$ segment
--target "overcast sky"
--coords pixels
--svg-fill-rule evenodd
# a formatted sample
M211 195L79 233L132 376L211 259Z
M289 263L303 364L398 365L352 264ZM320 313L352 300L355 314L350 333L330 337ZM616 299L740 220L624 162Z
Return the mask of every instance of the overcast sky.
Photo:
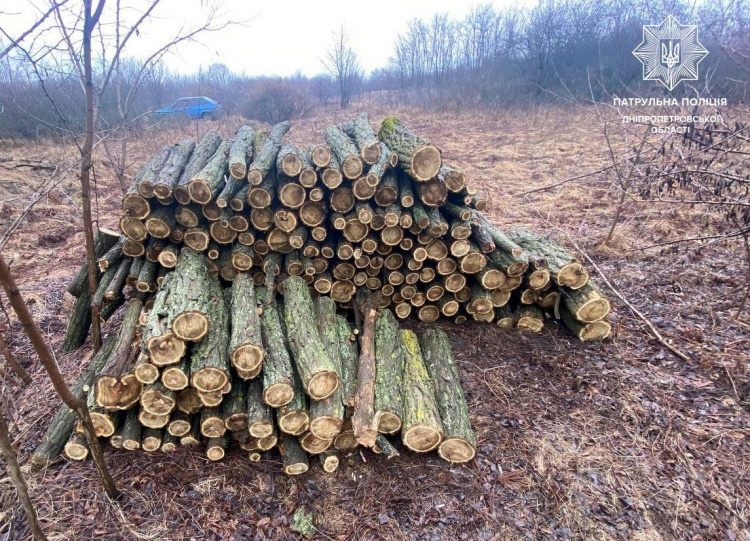
M215 62L224 63L233 71L254 75L293 75L297 70L308 76L322 71L321 60L335 33L344 25L351 39L351 43L366 71L384 67L392 54L397 35L405 31L408 21L414 18L429 18L436 13L447 13L460 19L475 5L484 3L455 0L219 0L222 20L247 21L241 26L230 26L220 32L200 35L200 44L184 44L166 58L169 68L182 73L193 73ZM129 45L127 56L148 57L182 27L200 25L206 18L208 0L162 0L149 23L143 26L140 36ZM0 0L0 25L15 37L46 8L46 0ZM498 7L515 3L528 4L531 0L488 0ZM111 11L115 4L114 0L108 0L104 19L113 20ZM145 0L121 0L122 6L142 6ZM81 0L73 0L70 5L81 6ZM136 14L135 9L125 16Z

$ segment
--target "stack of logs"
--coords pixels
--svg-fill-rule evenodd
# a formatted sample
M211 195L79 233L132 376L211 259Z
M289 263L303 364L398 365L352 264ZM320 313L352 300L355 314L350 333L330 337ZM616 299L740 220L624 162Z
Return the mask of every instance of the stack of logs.
M359 289L380 292L381 307L390 306L399 319L414 313L421 321L432 322L443 316L461 324L470 319L539 332L547 314L561 321L583 340L608 337L611 326L604 320L610 305L579 262L556 242L525 230L501 231L482 214L487 202L468 186L462 173L444 164L439 149L414 133L395 117L384 119L376 136L364 113L353 121L325 129L326 144L303 148L282 141L290 126L286 121L267 131L242 126L228 142L210 131L197 145L190 139L168 147L139 170L122 202L121 238L98 244L102 291L92 299L86 290L85 269L67 290L79 298L64 352L82 345L88 328L88 306L98 302L105 320L124 300L121 290L126 283L145 293L154 291L159 281L175 266L180 251L187 248L207 255L211 269L229 283L241 272L250 272L255 283L272 286L286 275L300 276L316 290L347 307Z
M143 309L143 295L133 295L127 304L117 336L107 340L77 384L75 391L88 394L88 405L97 433L119 449L172 452L179 446L196 446L204 442L208 459L221 460L232 440L256 462L262 453L278 445L286 474L301 474L309 468L308 454L318 455L325 471L336 470L339 454L364 445L390 457L398 453L385 435L400 434L405 447L417 452L438 451L439 456L450 462L465 462L474 458L476 445L449 340L444 330L428 329L419 340L413 331L400 329L395 315L387 308L378 309L377 294L358 296L364 320L359 334L329 296L314 296L301 277L288 276L279 286L284 299L265 286L255 287L251 273L240 272L226 288L204 255L189 249L181 251L174 270L164 276L147 311ZM63 450L69 459L83 460L89 453L73 412L64 406L57 414L32 460L42 466Z

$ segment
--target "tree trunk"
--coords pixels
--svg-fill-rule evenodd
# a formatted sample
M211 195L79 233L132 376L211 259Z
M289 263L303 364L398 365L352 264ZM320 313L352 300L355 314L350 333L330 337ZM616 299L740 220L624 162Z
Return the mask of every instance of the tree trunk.
M403 417L402 440L405 446L416 452L428 452L438 447L441 443L444 431L439 412L435 392L435 384L426 369L417 337L413 331L403 329L401 333L405 351L405 360L402 390L403 396Z
M398 156L398 165L412 178L418 182L424 182L431 179L437 175L442 165L441 153L437 148L413 133L396 117L387 117L382 121L377 137L388 146L390 150Z
M283 283L285 318L288 342L307 394L314 400L321 400L332 395L339 385L339 376L333 363L322 341L315 321L316 315L308 287L304 280L298 277L290 276Z
M389 309L382 310L375 323L375 344L376 378L374 393L374 409L377 422L378 433L392 434L400 431L403 408L401 394L401 383L403 375L403 366L404 360L400 329L395 317Z
M438 454L444 459L453 463L470 461L476 455L476 439L470 424L468 407L462 389L457 368L448 336L442 329L427 329L422 336L421 345L425 363L430 376L434 382L438 408L444 431L444 438L438 450Z

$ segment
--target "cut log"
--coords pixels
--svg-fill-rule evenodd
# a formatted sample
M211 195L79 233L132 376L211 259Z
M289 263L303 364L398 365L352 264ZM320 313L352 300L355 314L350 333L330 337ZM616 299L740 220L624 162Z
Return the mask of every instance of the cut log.
M473 459L476 453L476 439L470 424L468 407L461 385L457 368L448 336L442 329L429 329L422 335L421 346L426 367L435 385L435 390L438 408L444 431L444 438L438 449L438 453L441 458L453 463L467 462Z
M161 448L163 433L162 429L148 428L142 429L141 438L141 449L147 452L155 452Z
M398 165L412 178L418 182L423 182L431 179L437 175L442 165L442 160L440 152L437 148L413 133L396 117L387 117L382 121L377 137L388 146L390 150L398 156Z
M535 305L520 305L517 310L517 320L516 325L518 329L534 332L540 332L544 325L544 316L540 308Z
M425 366L420 346L416 334L409 330L402 330L401 334L405 353L404 373L402 385L403 409L403 418L402 441L407 448L417 452L428 452L438 447L441 443L444 431L435 394L435 384L431 378Z
M200 432L204 437L211 438L217 438L222 436L225 434L226 430L221 409L216 407L204 407L200 412Z
M137 402L142 390L142 385L130 371L134 367L139 348L134 342L143 303L138 298L131 298L125 311L113 350L107 362L95 379L94 390L95 403L99 406L110 410L127 409Z
M208 279L207 291L205 293L206 300L202 314L206 321L211 322L205 337L193 347L190 359L191 386L202 392L207 393L221 390L229 381L229 361L228 357L229 335L229 310L226 304L218 278L214 277ZM180 338L177 322L173 319L172 330Z
M378 313L375 307L376 300L375 296L368 296L364 294L358 297L358 303L363 317L362 322L362 334L360 340L360 353L357 371L357 382L352 419L352 424L355 437L358 443L367 447L373 447L378 431L378 419L375 414L374 403L374 392L376 380L375 335L375 323Z
M173 411L176 405L176 396L174 391L167 388L160 380L152 384L144 385L140 398L140 405L143 410L155 415L168 415Z
M300 445L304 450L313 455L322 453L330 448L333 444L333 440L327 440L319 438L310 432L308 432L299 438Z
M309 461L307 455L300 445L296 437L285 434L279 448L283 463L283 471L289 475L299 475L307 472L309 468Z
M273 412L269 406L263 401L263 386L260 380L257 379L247 382L246 389L246 402L247 422L248 430L251 436L258 438L266 437L272 434L274 430L273 417Z
M332 190L339 187L343 181L343 176L338 158L331 152L329 164L324 169L321 174L321 180L325 186Z
M562 304L570 313L576 319L584 323L592 323L603 319L610 312L610 304L608 299L604 296L599 288L592 280L588 280L586 285L576 290L564 288L562 295Z
M290 128L290 123L287 121L274 125L260 149L254 147L254 159L248 168L247 179L251 185L256 186L260 184L272 168L276 161L281 145L281 140Z
M417 194L424 205L430 207L440 207L446 203L448 192L445 183L437 179L426 180L426 181L417 183Z
M217 148L215 152L200 171L193 176L188 183L187 189L191 200L199 204L204 205L215 199L218 194L224 186L225 182L225 175L228 167L227 158L229 147L228 143L224 141Z
M327 473L331 473L337 470L339 466L339 459L337 453L330 451L325 451L319 455L322 469Z
M174 189L194 150L196 145L191 139L185 139L172 147L168 159L160 171L153 185L153 190L155 195L160 198L166 198L171 197Z
M359 178L362 174L364 169L364 164L353 141L344 133L339 129L330 125L325 131L325 139L331 150L336 156L338 161L341 165L341 170L345 178L352 180Z
M299 175L303 167L303 162L301 156L301 151L288 142L286 142L281 145L276 161L276 169L282 173L289 177L295 177Z
M154 303L147 315L142 330L143 341L151 363L158 367L179 363L186 351L186 344L170 330L169 309L168 303L179 290L173 288L178 279L176 273L170 273L161 284L154 299Z
M179 365L170 366L165 368L161 374L161 380L165 387L173 391L180 391L188 387L190 379L190 359L184 356Z
M325 145L317 145L312 147L310 152L311 156L311 161L316 167L323 168L327 167L329 165L331 158L331 153L329 148Z
M187 341L199 341L208 333L210 321L206 311L210 308L209 292L212 281L209 276L206 258L201 254L191 250L183 250L173 273L174 277L170 286L171 293L167 307L168 317L172 333L179 339Z
M209 460L214 461L220 460L224 458L226 449L228 446L228 439L226 435L223 436L209 439L206 444L206 455Z
M227 430L234 431L246 430L248 426L248 420L246 384L242 379L235 377L232 381L232 388L228 395L223 399L222 403L224 418L224 423Z
M354 406L354 398L356 393L358 362L359 357L356 339L351 327L344 316L336 315L336 324L339 352L339 356L341 363L341 378L342 400L344 406L351 408Z
M148 199L141 195L137 189L150 163L146 163L141 167L132 181L129 188L123 197L122 206L122 215L140 219L145 218L150 211L150 205Z
M180 438L180 444L184 447L195 447L200 445L200 425L199 416L196 415L192 421L191 427L189 432Z
M283 281L284 306L285 320L289 345L306 392L314 400L321 400L330 396L339 387L339 376L321 339L315 321L316 314L307 284L301 278L292 276Z
M275 170L272 170L259 185L251 187L250 188L247 195L247 203L254 209L259 209L269 207L273 201L276 193L277 178Z
M94 242L95 248L95 254L97 259L101 257L117 244L120 239L120 235L116 232L105 228L100 228L96 230ZM79 297L84 291L88 289L88 283L87 264L83 264L78 273L66 288L68 292L75 297Z
M243 126L236 131L232 144L229 149L229 154L228 158L229 164L229 172L232 178L244 180L247 174L247 167L248 161L253 157L253 140L255 136L255 130L250 126Z
M274 408L279 408L288 404L294 399L294 376L291 358L282 326L278 307L275 302L264 305L260 316L263 347L267 354L264 361L263 378L263 399L265 403ZM258 291L258 300L262 299L262 292Z
M144 384L148 384L153 383L159 379L160 375L159 368L149 362L148 355L142 351L137 360L134 369L134 374L137 380Z
M307 396L304 391L301 380L294 370L294 395L291 401L277 409L276 413L277 417L277 423L281 431L287 434L297 436L306 432L309 426L309 417L307 403Z
M375 133L370 124L366 113L359 113L355 118L346 131L347 135L353 139L360 153L360 155L365 164L372 165L376 163L381 157L381 145Z
M393 313L387 309L383 309L375 322L375 346L376 378L374 392L374 409L377 420L378 432L389 434L397 433L401 427L401 419L403 410L401 394L401 386L404 358L399 325Z
M81 461L85 460L89 454L89 448L85 436L82 434L76 433L72 433L64 446L64 454L69 460Z
M222 141L221 137L215 132L210 131L203 137L201 141L195 148L180 175L179 179L173 189L174 198L181 204L185 205L190 202L190 196L188 190L188 186L190 182L204 167L215 153Z
M260 373L260 368L264 360L264 350L261 335L261 325L258 316L256 301L256 295L252 277L246 273L239 273L232 283L231 292L231 332L229 347L231 364L240 371Z
M189 415L196 413L202 408L202 403L196 389L189 387L178 393L177 398L177 410Z
M148 199L154 197L154 185L158 177L161 170L167 162L172 151L172 145L168 145L148 163L143 174L140 178L138 184L138 192L144 197Z
M190 416L180 411L173 412L167 428L168 433L179 438L189 433L192 427Z

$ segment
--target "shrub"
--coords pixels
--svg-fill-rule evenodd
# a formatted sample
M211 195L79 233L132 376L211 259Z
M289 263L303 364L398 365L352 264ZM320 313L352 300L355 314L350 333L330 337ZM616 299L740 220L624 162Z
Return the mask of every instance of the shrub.
M258 82L250 92L245 103L242 113L246 118L274 124L286 120L301 117L308 113L312 106L309 98L300 84L293 81L278 79L269 79Z

